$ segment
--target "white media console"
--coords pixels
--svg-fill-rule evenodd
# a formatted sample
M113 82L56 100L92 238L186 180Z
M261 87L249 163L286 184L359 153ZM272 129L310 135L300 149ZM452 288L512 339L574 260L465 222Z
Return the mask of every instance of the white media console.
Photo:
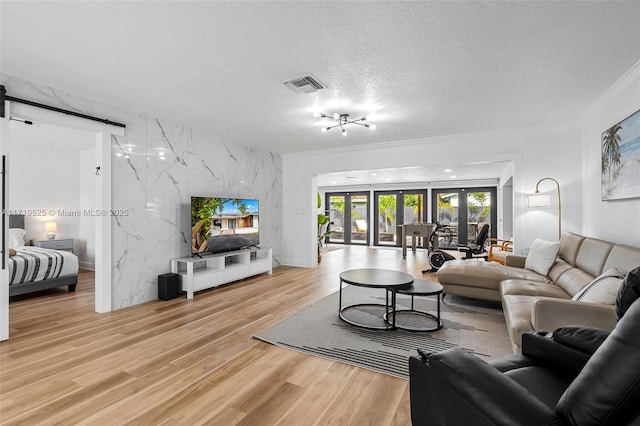
M272 249L247 248L235 251L205 255L201 258L197 257L184 257L171 260L171 272L180 274L181 291L187 291L187 298L192 300L194 292L211 288L265 272L272 274Z

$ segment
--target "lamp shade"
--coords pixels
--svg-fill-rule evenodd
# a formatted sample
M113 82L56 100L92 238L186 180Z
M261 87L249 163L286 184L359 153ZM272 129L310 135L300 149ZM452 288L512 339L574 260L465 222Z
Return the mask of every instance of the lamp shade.
M45 222L45 227L47 238L52 240L55 239L55 234L57 230L57 226L56 222Z
M541 194L531 194L527 195L527 207L547 207L551 205L551 196L548 194Z

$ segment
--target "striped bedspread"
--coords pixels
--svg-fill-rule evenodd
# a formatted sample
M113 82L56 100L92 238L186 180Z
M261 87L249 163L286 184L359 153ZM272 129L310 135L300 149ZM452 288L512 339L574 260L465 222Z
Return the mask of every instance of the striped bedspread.
M69 275L74 275L78 273L78 258L73 253L65 251L48 249L30 246L26 246L16 248L17 255L10 257L8 267L9 271L10 285L20 284L57 278Z

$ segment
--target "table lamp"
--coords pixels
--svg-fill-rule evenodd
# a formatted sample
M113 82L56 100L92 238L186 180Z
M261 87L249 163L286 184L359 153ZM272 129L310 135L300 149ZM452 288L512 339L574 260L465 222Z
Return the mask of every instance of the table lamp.
M47 233L47 239L55 239L55 234L57 230L57 226L56 222L46 222L45 225L45 229Z

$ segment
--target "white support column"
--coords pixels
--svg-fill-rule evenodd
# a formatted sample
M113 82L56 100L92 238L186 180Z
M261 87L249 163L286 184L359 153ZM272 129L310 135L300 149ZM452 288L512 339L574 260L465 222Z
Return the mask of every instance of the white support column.
M96 178L96 212L101 212L96 217L96 248L95 253L96 257L95 294L95 311L99 313L109 312L112 308L111 295L112 291L111 274L111 227L112 223L111 208L111 133L96 133L96 167L100 167L100 171Z
M8 221L8 214L7 214L4 228L1 233L4 240L4 247L7 249L2 253L5 263L5 268L0 270L0 342L9 339L9 285L8 262L8 230L9 226ZM0 119L0 157L8 152L9 132L10 102L5 102L5 117ZM5 196L5 209L8 205L9 197L7 190L9 176L5 168L5 186L0 189L0 197Z

